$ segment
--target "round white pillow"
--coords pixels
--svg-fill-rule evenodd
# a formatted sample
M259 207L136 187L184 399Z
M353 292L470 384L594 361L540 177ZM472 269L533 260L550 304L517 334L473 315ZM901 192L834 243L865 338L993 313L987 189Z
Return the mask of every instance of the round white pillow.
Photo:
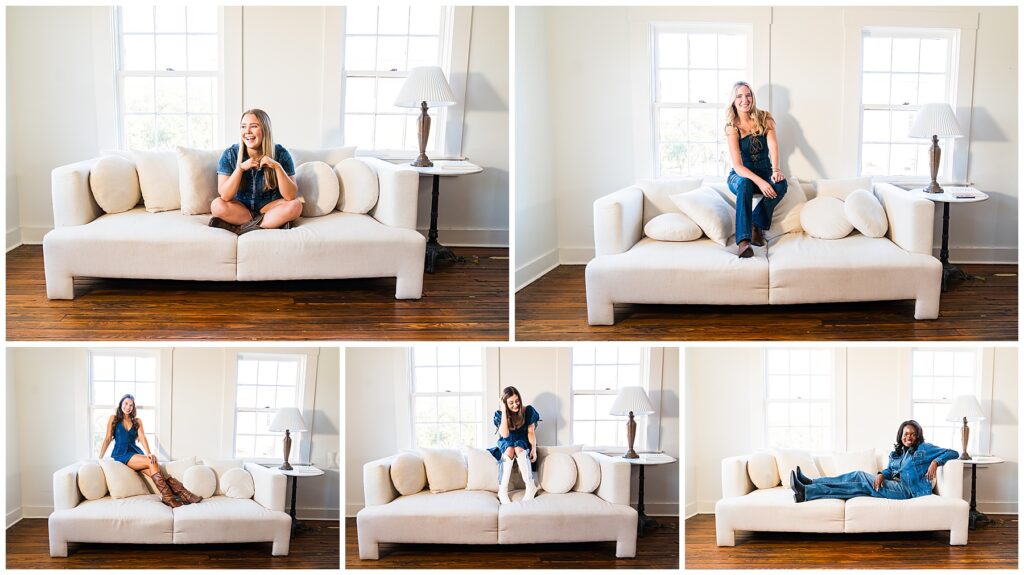
M410 495L418 493L423 490L427 482L426 472L423 460L418 456L412 453L402 453L393 459L390 469L390 477L397 491L402 495Z
M540 480L541 486L545 492L557 494L566 493L573 489L577 478L577 469L573 457L567 453L552 453L546 457L541 467Z
M299 196L305 199L302 209L302 217L316 217L325 215L333 211L338 202L340 191L338 179L330 165L323 162L315 161L302 164L296 170L296 183Z
M115 155L102 156L89 172L89 186L98 205L107 213L118 213L130 210L138 204L141 198L140 183L134 162L124 157Z
M650 220L644 227L645 235L655 240L679 242L692 241L701 237L703 233L700 227L686 214L673 212L659 215Z
M189 468L185 471L182 483L186 489L197 495L206 498L212 497L216 491L217 483L217 477L212 467L205 465L196 465Z
M801 226L808 235L821 239L840 239L850 234L855 229L846 217L844 208L843 201L834 197L819 196L807 202L800 212L800 218Z
M340 183L340 193L337 203L338 209L343 212L364 214L369 212L377 203L379 192L379 184L377 176L373 169L359 159L353 158L348 158L336 164L334 170Z
M863 189L857 189L849 194L845 200L844 207L845 214L848 220L859 232L868 237L879 238L884 236L888 229L888 224L885 210L877 198L870 191Z
M751 480L758 489L766 489L774 487L780 484L780 477L775 458L772 454L765 452L757 452L750 457L747 464L747 471Z
M77 479L78 487L85 499L90 500L95 500L104 497L108 491L105 477L102 469L100 465L96 463L87 463L78 468Z
M221 487L225 495L232 498L241 499L251 499L254 494L254 484L250 473L244 469L234 468L225 472L221 477Z
M577 452L570 454L577 468L577 478L572 490L579 492L584 492L589 493L594 491L599 487L601 479L601 470L600 465L594 457L588 453L584 452Z

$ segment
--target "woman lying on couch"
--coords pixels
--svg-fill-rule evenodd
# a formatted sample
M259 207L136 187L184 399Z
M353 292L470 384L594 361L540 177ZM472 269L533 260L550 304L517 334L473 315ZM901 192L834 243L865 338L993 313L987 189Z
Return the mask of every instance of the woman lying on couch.
M958 451L942 448L925 442L922 428L918 422L911 420L902 423L899 428L893 450L889 455L888 466L873 477L864 471L855 471L834 477L826 477L812 480L804 475L799 467L790 473L790 482L797 502L828 498L843 499L866 496L894 499L907 499L929 495L932 491L931 481L935 479L938 467L958 457Z

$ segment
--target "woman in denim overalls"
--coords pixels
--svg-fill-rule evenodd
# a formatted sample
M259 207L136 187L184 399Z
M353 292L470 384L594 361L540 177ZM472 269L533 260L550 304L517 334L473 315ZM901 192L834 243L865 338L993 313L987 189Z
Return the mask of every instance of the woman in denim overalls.
M537 460L535 427L540 420L539 414L531 405L524 406L519 391L514 387L505 387L501 396L501 408L495 412L493 420L499 436L497 446L489 450L499 463L499 486L498 497L502 504L512 503L509 497L509 486L513 464L517 462L525 485L524 502L533 499L537 491L532 464Z
M923 431L919 423L910 419L900 424L893 450L889 455L888 466L873 476L863 471L853 471L839 476L814 479L807 478L798 467L789 476L797 503L819 499L847 499L864 496L892 499L906 499L925 496L932 493L931 481L935 479L938 467L959 456L958 451L939 447L924 441Z
M736 197L736 237L739 258L748 258L754 255L752 246L765 246L764 231L770 228L774 208L784 196L787 190L787 183L780 168L775 122L770 113L757 108L753 93L748 83L741 81L734 84L727 111L726 132L733 168L728 177L729 188ZM752 210L753 197L756 192L763 195L762 201Z

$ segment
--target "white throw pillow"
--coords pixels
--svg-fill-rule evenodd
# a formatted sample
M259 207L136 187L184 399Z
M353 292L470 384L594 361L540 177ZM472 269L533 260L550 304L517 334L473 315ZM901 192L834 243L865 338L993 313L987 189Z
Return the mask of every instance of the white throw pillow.
M216 461L204 462L213 469L218 481L214 495L225 495L220 479L229 469L245 469L241 460L223 460L221 461Z
M294 166L297 167L304 163L316 161L324 162L332 166L345 159L354 157L356 146L347 146L345 147L314 149L287 148L292 158Z
M643 206L643 219L645 224L659 215L667 213L679 213L679 209L671 197L677 194L692 191L701 186L702 182L701 178L683 177L669 177L650 180L638 180L637 185L644 195Z
M489 451L482 449L466 446L461 450L467 462L468 472L466 490L473 490L497 492L498 488L498 462Z
M77 481L79 489L83 496L88 500L95 500L104 497L108 491L105 477L101 466L97 463L89 462L78 468Z
M232 498L239 499L251 499L255 493L253 480L251 475L247 470L235 468L227 470L220 479L220 483L225 495Z
M149 494L150 492L143 481L141 474L133 470L126 465L111 459L104 459L99 461L111 497L117 499Z
M425 467L428 485L431 492L438 493L466 488L468 475L467 464L459 450L451 449L440 449L422 448L420 451Z
M573 456L566 453L554 453L547 456L540 468L540 484L545 492L557 494L566 493L573 489L577 479L577 469Z
M573 491L590 493L594 491L599 487L601 480L601 466L592 454L585 452L578 452L570 454L576 466L577 474L576 481L572 489Z
M134 162L119 155L103 156L98 160L89 173L89 185L97 204L107 213L118 213L130 210L138 204L141 198L139 181Z
M839 239L847 236L854 230L853 226L846 217L843 201L833 197L818 197L806 203L800 213L800 222L805 232L810 236L821 239Z
M701 229L688 215L681 213L666 213L655 217L648 222L644 228L645 235L659 241L685 242L699 239L703 234Z
M853 471L863 471L873 475L879 471L875 455L874 449L868 449L863 451L834 454L833 458L835 475L839 475Z
M379 193L379 183L377 175L373 169L363 162L353 157L342 161L334 165L334 170L340 185L340 191L337 202L337 207L341 212L366 214L377 204Z
M137 170L142 195L146 209L150 212L159 212L172 210L180 208L179 178L176 153L172 151L156 151L132 150L131 154Z
M190 457L163 463L161 466L166 475L168 475L183 482L185 473L187 469L198 464L194 455Z
M865 236L876 238L884 237L888 229L888 224L885 210L873 193L865 189L858 189L849 194L844 203L844 211L847 219L855 229Z
M735 233L735 211L719 194L715 189L709 186L703 186L692 191L674 195L671 199L683 213L690 217L710 239L722 246L727 246L730 237Z
M305 199L302 209L302 217L316 217L325 215L333 211L338 203L339 197L339 183L338 178L331 166L323 162L315 161L302 164L296 170L295 178L299 196Z
M402 495L410 495L418 493L423 490L426 484L426 474L423 460L418 455L411 453L403 453L394 458L390 467L390 474L391 480L397 491Z
M821 477L815 464L811 456L808 452L799 450L792 450L776 449L772 451L776 460L778 472L783 486L787 488L791 488L790 479L790 474L798 465L805 476L812 479Z
M217 485L217 477L212 467L205 465L196 465L187 469L184 474L184 478L181 481L185 488L191 492L204 498L212 497L216 491Z
M182 213L186 215L195 215L211 213L211 202L218 197L218 177L217 170L222 151L195 149L178 146L176 152L178 167L178 177L180 188L180 204Z
M747 465L747 471L751 480L758 489L770 489L780 484L780 476L775 457L771 454L766 452L755 452L749 459Z
M788 178L787 192L776 206L773 212L770 234L773 237L788 233L801 231L800 213L807 202L806 194L802 186L796 178Z
M870 189L872 185L871 182L871 177L858 177L860 178L838 179L824 179L816 180L817 197L831 197L843 200L853 191L859 189Z

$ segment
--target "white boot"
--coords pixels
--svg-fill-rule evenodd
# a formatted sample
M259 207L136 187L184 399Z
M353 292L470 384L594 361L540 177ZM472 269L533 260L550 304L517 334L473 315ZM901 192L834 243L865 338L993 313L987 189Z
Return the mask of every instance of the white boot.
M511 502L509 495L509 488L513 464L513 461L503 454L502 459L499 463L499 472L500 474L498 495L499 501L503 504L510 504Z
M537 489L534 479L529 456L529 452L524 451L517 454L518 463L525 487L525 494L522 501L527 501L532 500L535 496Z

